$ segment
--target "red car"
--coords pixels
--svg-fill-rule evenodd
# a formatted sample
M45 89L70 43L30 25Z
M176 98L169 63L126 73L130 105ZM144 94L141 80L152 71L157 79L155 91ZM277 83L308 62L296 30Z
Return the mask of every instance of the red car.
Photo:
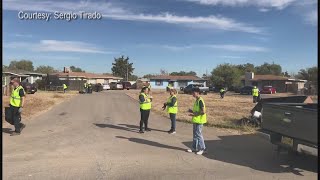
M270 86L264 86L260 92L262 94L275 94L276 93L276 89L274 87Z

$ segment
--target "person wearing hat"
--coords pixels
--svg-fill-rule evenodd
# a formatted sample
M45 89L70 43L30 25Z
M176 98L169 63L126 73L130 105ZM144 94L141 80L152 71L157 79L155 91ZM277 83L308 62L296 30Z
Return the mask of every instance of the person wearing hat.
M170 134L175 134L176 132L176 115L178 111L178 104L176 94L177 94L177 90L172 88L169 92L170 92L170 96L167 101L168 102L164 103L163 110L167 109L167 111L169 114L171 121L171 129L167 132Z
M260 93L258 88L255 86L254 86L252 90L253 102L253 103L257 103L259 95L259 93Z
M24 88L20 85L20 80L17 78L13 78L10 83L13 87L13 89L10 98L10 109L12 116L12 117L14 124L15 130L11 135L11 136L20 135L21 132L24 127L25 129L25 124L21 123L21 114L23 110L25 101L25 92Z
M207 122L206 112L206 108L205 103L203 99L200 95L200 90L199 88L195 88L194 90L193 88L193 97L197 99L196 100L194 104L193 109L189 109L189 115L192 116L193 130L193 141L192 148L187 150L187 152L193 153L191 152L196 152L197 155L201 155L206 151L206 147L202 133L203 125L204 124Z

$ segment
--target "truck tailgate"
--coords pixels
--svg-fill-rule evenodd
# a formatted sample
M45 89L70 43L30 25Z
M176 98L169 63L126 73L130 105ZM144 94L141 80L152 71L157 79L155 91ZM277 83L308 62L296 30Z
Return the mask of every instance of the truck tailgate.
M262 122L261 127L264 129L284 135L316 144L318 143L317 126L318 128L317 121L318 121L317 114L317 104L309 107L305 107L306 104L296 104L290 103L292 104L280 103L263 103Z

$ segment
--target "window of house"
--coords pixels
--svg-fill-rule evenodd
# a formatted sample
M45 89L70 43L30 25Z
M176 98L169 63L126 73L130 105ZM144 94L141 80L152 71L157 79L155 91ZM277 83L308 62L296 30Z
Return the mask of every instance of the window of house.
M162 86L163 85L163 81L156 81L155 84L157 86Z

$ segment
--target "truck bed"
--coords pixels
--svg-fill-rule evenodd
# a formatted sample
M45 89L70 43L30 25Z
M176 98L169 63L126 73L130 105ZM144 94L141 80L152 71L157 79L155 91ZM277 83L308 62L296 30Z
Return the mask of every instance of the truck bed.
M318 134L317 136L318 128L317 130L318 124L318 104L293 103L263 103L262 106L262 121L261 128L273 132L278 133L285 136L308 142L314 144L318 144Z

